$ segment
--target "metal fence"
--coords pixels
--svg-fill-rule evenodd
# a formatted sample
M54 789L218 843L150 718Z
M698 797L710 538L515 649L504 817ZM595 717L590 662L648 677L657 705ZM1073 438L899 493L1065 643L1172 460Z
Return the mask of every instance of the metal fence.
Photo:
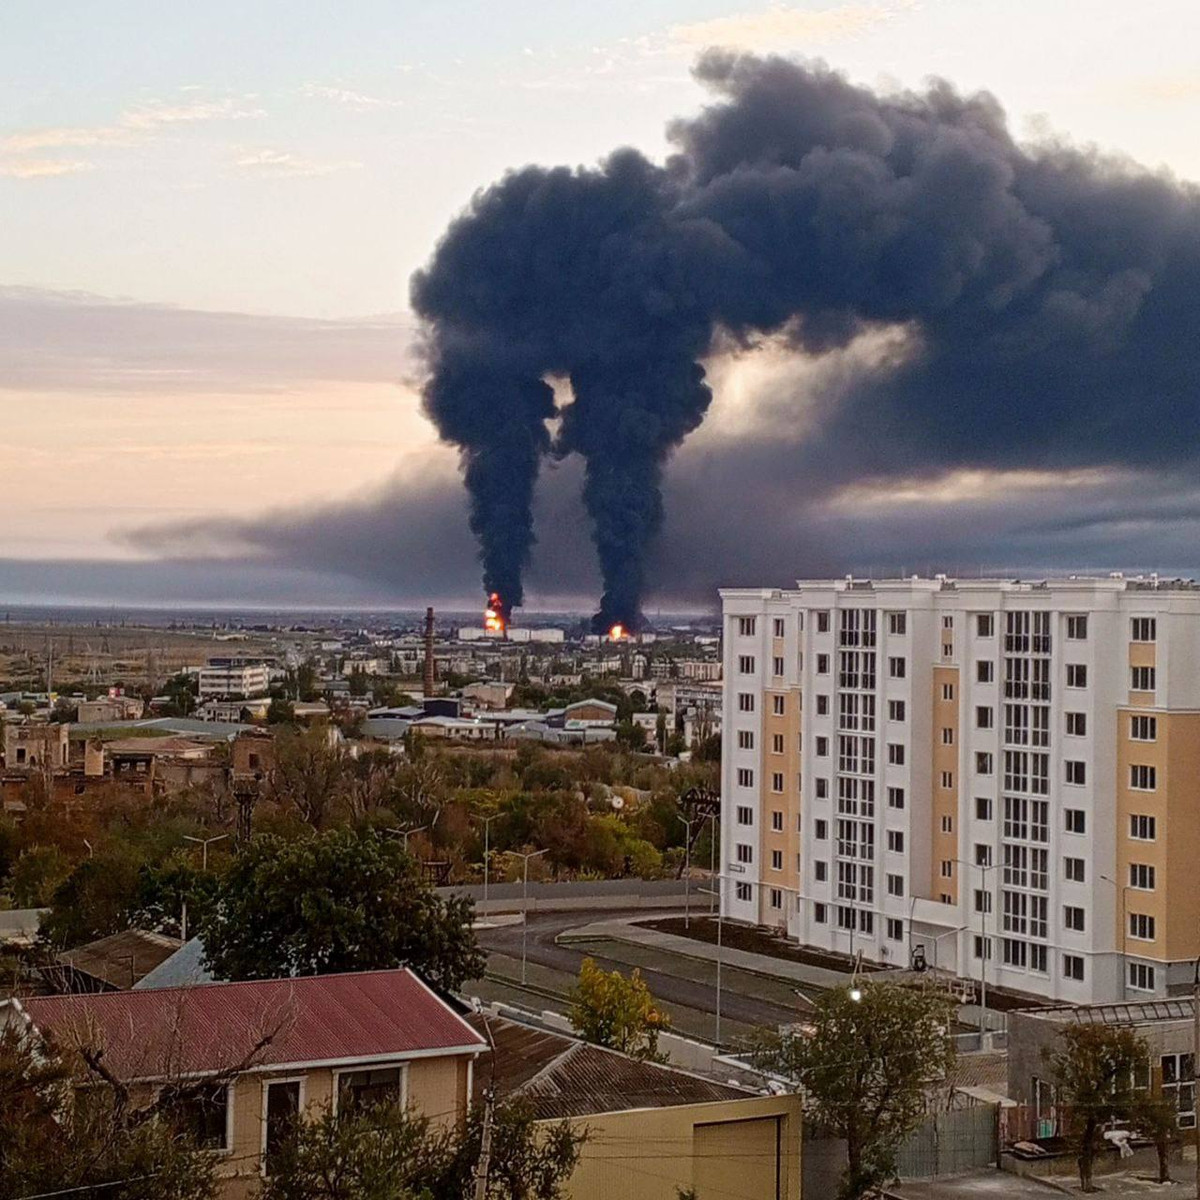
M922 1125L901 1147L897 1161L897 1172L903 1178L931 1178L949 1175L996 1163L998 1159L998 1122L996 1106L980 1105L931 1114Z

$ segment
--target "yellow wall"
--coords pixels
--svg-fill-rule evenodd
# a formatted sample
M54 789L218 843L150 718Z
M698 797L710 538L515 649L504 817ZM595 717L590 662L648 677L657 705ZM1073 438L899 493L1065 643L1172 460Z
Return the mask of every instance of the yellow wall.
M800 750L801 709L799 692L774 689L764 693L762 700L764 714L760 763L761 828L759 853L761 857L763 887L759 889L759 920L764 925L785 926L789 905L794 905L800 837L799 832L801 755ZM783 908L770 908L770 887L783 888ZM784 697L785 711L783 716L774 715L773 698L776 694ZM783 774L783 794L772 792L772 776L777 773ZM783 812L783 830L775 831L772 826L772 814L775 810ZM772 870L771 863L774 849L782 853L783 870ZM776 734L783 738L783 753L774 753L773 746ZM775 639L775 655L783 655L783 639Z
M931 740L932 744L931 803L931 851L929 897L935 901L943 894L950 894L954 903L958 903L960 867L954 863L949 879L941 875L941 862L955 860L958 856L959 743L961 735L959 727L959 668L938 666L933 668ZM948 727L954 730L953 745L942 745L942 729ZM953 778L953 788L942 788L942 772L950 772ZM953 687L953 699L943 700L943 687L946 683ZM951 832L942 832L943 817L950 817Z
M800 1200L800 1101L796 1096L779 1096L607 1114L578 1119L574 1124L589 1131L579 1162L566 1190L570 1200L677 1200L678 1189L695 1188L700 1200L776 1200L776 1117L779 1121L780 1160L779 1193L781 1200Z

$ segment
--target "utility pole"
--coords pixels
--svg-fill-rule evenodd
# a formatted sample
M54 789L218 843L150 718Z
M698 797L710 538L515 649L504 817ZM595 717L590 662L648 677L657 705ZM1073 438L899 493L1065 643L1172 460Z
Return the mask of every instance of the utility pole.
M501 814L493 814L482 819L485 826L483 898L483 913L487 916L488 908L488 894L490 870L490 823Z
M481 1134L480 1152L476 1167L474 1185L474 1200L486 1200L490 1163L496 1089L495 1085L496 1059L494 1039L486 1015L483 1015L484 1030L491 1050L491 1078L484 1097L484 1110Z
M527 940L528 918L528 902L527 893L529 860L547 853L547 849L544 849L519 855L523 860L522 922L521 980L523 986L527 981Z
M685 880L685 930L690 930L690 904L691 836L691 829L692 821L678 813L676 818L684 824L686 837L684 874Z

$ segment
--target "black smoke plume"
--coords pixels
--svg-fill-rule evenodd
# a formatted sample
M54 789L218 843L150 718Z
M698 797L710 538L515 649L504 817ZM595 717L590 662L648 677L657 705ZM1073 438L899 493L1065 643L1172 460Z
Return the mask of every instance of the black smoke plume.
M1194 187L1091 152L1058 145L1023 147L1014 142L996 100L935 83L927 92L880 96L821 67L714 52L702 57L696 73L718 98L697 117L670 127L675 152L661 167L626 148L592 170L522 168L480 194L446 233L430 266L413 280L413 303L428 329L426 407L444 437L462 447L473 529L481 542L486 586L517 606L533 539L531 496L542 456L578 452L586 462L584 494L605 585L596 627L639 623L646 551L662 521L661 473L672 451L702 420L711 398L701 361L719 339L747 345L766 335L784 335L800 355L842 347L871 327L905 329L907 353L825 404L804 453L818 472L826 446L832 470L863 477L891 475L905 468L1182 464L1200 447L1200 196ZM574 398L558 407L549 377L568 377ZM563 418L552 440L546 421Z

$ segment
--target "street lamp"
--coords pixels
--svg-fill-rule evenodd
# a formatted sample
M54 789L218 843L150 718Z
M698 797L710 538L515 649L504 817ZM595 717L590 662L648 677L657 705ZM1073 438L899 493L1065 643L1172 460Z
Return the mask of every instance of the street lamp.
M677 818L684 824L686 833L684 874L685 878L685 930L690 930L690 864L691 842L691 827L694 820L685 817L681 814L676 814Z
M207 865L208 847L209 845L223 840L229 836L228 834L224 834L205 839L189 835L183 835L184 839L202 846L202 870L207 873Z
M986 972L988 957L988 945L986 931L986 919L991 899L992 893L988 885L988 872L994 870L997 864L970 863L963 860L954 859L957 864L969 867L974 866L983 874L983 887L986 898L984 906L981 911L981 984L980 1009L981 1050L986 1049L987 1039L987 995Z
M1121 1001L1127 1000L1128 978L1128 961L1127 942L1128 934L1127 899L1128 885L1122 885L1116 879L1100 873L1097 877L1111 884L1120 893L1121 929L1120 953L1121 961ZM1198 1178L1200 1178L1200 1167L1198 1167Z
M490 854L490 823L501 814L492 814L492 815L481 818L485 826L484 869L483 892L483 911L486 916L488 910L488 897Z
M385 831L403 837L403 848L406 855L408 852L408 838L413 834L425 831L430 826L420 826L403 828L393 827L387 827Z
M722 943L723 913L722 906L718 903L716 915L717 938L715 1010L715 1024L714 1041L715 1047L719 1051L721 1044L721 1029ZM718 877L718 889L701 889L702 892L708 892L711 896L717 893L720 883L724 879L724 875Z
M719 837L718 817L717 813L711 813L708 818L711 823L710 832L710 877L715 879L717 875L716 865L718 837ZM710 895L709 912L711 917L714 907L717 893L715 889L710 889Z
M544 855L549 851L545 848L540 850L516 855L523 859L522 921L521 981L523 986L527 980L527 939L528 917L527 899L528 869L530 859Z

